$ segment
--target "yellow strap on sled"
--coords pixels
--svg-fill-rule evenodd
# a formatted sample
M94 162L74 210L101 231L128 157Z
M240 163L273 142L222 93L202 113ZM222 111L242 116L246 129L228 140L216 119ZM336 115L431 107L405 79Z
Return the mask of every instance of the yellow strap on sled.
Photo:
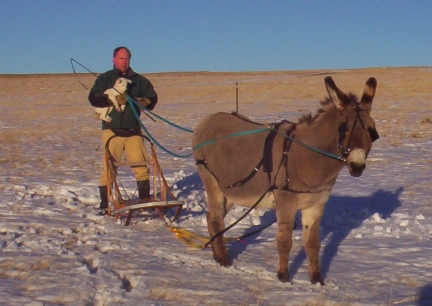
M209 238L185 229L184 228L169 226L169 229L175 234L178 239L187 245L194 248L202 249L205 245L210 239ZM227 238L227 237L223 239L227 242L234 241L232 240L236 240L239 238Z

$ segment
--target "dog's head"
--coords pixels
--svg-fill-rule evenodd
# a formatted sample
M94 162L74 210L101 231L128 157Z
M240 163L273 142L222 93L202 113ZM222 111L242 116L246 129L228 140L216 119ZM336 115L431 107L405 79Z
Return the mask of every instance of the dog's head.
M131 80L126 79L121 77L122 78L117 79L115 84L114 87L118 92L122 94L126 92L128 83L129 84L131 84Z

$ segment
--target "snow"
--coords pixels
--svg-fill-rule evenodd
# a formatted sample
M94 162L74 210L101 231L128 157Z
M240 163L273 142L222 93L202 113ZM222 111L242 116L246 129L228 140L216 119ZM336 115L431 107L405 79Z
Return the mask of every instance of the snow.
M26 142L10 140L8 144L2 143L0 221L0 298L2 305L432 305L432 237L431 174L432 148L431 125L424 128L422 136L410 137L410 130L420 125L417 117L405 118L406 129L396 135L398 128L391 118L393 114L376 99L377 111L373 114L382 137L374 144L364 175L359 178L351 178L346 170L342 171L327 205L321 225L321 270L327 286L312 285L309 281L306 256L301 244L301 225L294 231L289 270L292 282L280 283L276 276L277 255L275 243L275 223L257 235L229 243L229 252L234 264L228 268L221 267L212 260L211 249L196 249L183 244L155 213L146 211L133 218L132 225L126 227L113 218L98 216L94 209L98 205L99 123L89 116L90 107L78 110L68 116L53 113L36 116L24 122L11 115L14 110L10 108L0 116L1 134L23 127ZM186 204L179 219L173 225L206 236L205 195L192 158L184 159L171 156L157 147L159 160L174 193ZM189 152L189 135L165 125L142 118L160 142L183 154ZM236 237L273 221L275 212L256 209L228 233L228 237ZM177 124L193 128L194 124L183 113L184 104L170 104L165 107L162 101L156 110L161 115ZM280 114L264 111L253 103L248 110L250 117L263 122L275 121ZM133 194L134 179L126 168L121 172L126 190ZM244 213L245 208L235 207L225 219L228 225ZM198 119L214 110L203 104L196 108ZM286 119L293 120L299 115L295 112L285 112ZM39 98L26 97L28 106ZM85 102L85 93L75 93ZM59 94L45 99L59 100ZM63 102L53 102L59 109Z

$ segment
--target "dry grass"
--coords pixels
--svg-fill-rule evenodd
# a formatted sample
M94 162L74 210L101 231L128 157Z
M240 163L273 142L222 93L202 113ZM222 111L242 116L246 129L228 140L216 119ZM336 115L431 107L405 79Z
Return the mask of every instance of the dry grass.
M330 74L342 90L360 95L367 79L373 75L379 81L373 109L373 116L378 119L379 129L382 136L390 139L431 137L430 125L432 121L431 116L424 114L429 108L432 92L432 67L417 67L413 68L376 68L318 71L284 71L262 72L207 72L155 73L146 75L153 83L159 95L158 114L166 117L180 125L184 124L192 128L196 123L210 112L235 110L236 90L236 83L238 83L239 100L239 111L246 115L255 115L250 109L258 110L261 114L276 114L288 111L302 114L319 109L319 101L327 95L323 79ZM88 91L77 82L76 77L90 89L96 77L90 74L66 74L48 75L0 75L0 81L7 85L0 101L3 111L0 117L0 143L12 146L29 142L46 142L48 138L54 141L62 138L72 129L79 129L80 137L98 139L100 123L94 119L93 110L87 100ZM418 118L419 126L405 125L409 117ZM170 106L185 105L172 113Z
M35 259L33 263L27 262L23 262L18 258L13 258L5 259L0 262L0 278L10 278L22 280L26 280L32 272L36 271L49 270L52 262L52 258L48 257L43 257L45 258Z
M429 113L432 95L432 67L417 67L413 68L379 68L315 71L236 72L216 72L158 73L146 75L153 83L159 95L159 103L156 110L158 114L180 125L192 127L210 112L235 110L236 86L238 82L240 110L244 115L276 114L289 111L301 113L312 112L320 107L318 102L327 95L324 84L324 77L331 75L342 90L360 95L367 79L372 76L378 80L377 93L372 111L380 134L393 147L401 146L407 138L415 140L432 138L432 117ZM0 165L5 172L11 171L11 181L30 175L44 175L43 170L51 167L51 173L72 163L64 163L72 154L75 158L73 165L77 170L90 167L94 170L87 173L97 173L99 165L100 122L94 119L93 110L87 100L88 91L77 82L76 77L90 89L96 77L90 74L74 74L48 75L0 75L0 80L4 85L0 99L2 110L0 117ZM27 280L29 288L35 288L37 281L32 272L52 269L52 258L37 259L32 263L22 264L18 258L8 258L0 261L0 277ZM324 294L313 301L307 302L303 305L354 305L357 298L347 296L335 297ZM162 283L149 288L153 298L169 301L175 300L177 291L166 291L166 284ZM84 145L96 153L91 157L78 155ZM243 295L239 304L249 304L249 295ZM204 301L208 292L204 287L194 294L201 293ZM253 294L259 302L262 293L258 288ZM416 286L410 278L399 281ZM13 208L18 210L22 208L18 205ZM64 180L71 179L66 174ZM218 303L214 299L207 302ZM407 190L413 194L416 190Z
M377 68L318 71L228 72L201 72L155 73L146 75L153 83L159 95L159 103L156 110L158 114L182 126L193 128L197 122L213 111L235 111L236 87L238 82L240 112L246 116L269 115L276 119L279 114L288 112L300 115L316 111L320 106L318 102L327 95L323 79L330 74L342 90L360 95L367 79L373 75L378 81L377 93L372 112L381 136L393 147L401 146L406 139L417 140L432 138L432 118L429 114L432 92L432 67L408 67L406 68ZM45 75L0 75L0 80L4 85L0 101L3 110L0 114L0 164L4 170L17 170L24 176L23 168L61 166L72 155L84 146L88 146L96 152L94 159L80 158L77 167L91 167L96 169L99 163L99 154L100 122L93 117L94 112L87 100L88 91L77 82L77 78L90 89L95 78L92 74L47 74ZM189 135L182 134L177 137L184 137L184 143L188 143ZM297 117L285 119L295 120ZM64 143L70 147L64 148Z
M421 123L432 124L432 121L431 116L430 118L429 116L421 120Z
M405 101L406 98L424 99L429 100L432 95L432 83L431 78L432 68L428 67L406 68L376 68L320 71L283 71L261 72L201 72L163 73L145 74L152 82L159 94L161 103L210 103L216 101L234 101L236 84L238 82L240 101L245 103L259 101L263 103L267 100L299 101L320 99L326 95L323 80L325 76L330 75L334 78L339 87L345 91L361 92L365 82L371 76L376 77L378 81L378 97L382 100ZM85 105L87 96L87 92L76 80L76 75L70 74L48 75L0 75L0 81L8 80L6 89L9 99L0 103L7 106L26 103L30 99L37 104L48 106L61 103L65 106L64 113L68 112L68 107L72 107L76 110ZM78 74L77 77L90 89L95 77L90 74ZM84 104L70 105L71 98L81 99ZM415 104L408 106L416 108ZM38 111L43 114L44 109ZM26 89L24 94L22 88Z

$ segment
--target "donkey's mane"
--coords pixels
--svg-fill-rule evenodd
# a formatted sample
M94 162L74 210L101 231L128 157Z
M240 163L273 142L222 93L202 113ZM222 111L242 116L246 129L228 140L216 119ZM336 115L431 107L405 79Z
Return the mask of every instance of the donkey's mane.
M330 98L326 97L324 100L320 101L320 105L322 106L316 113L315 115L311 115L313 114L311 113L306 114L299 118L297 124L304 124L302 123L310 124L319 119L323 113L324 113L331 108L327 106L329 106L333 104L332 100Z
M320 101L321 108L317 111L315 115L311 115L313 114L311 113L306 114L299 118L297 124L300 124L305 123L310 125L311 124L322 117L323 114L330 110L331 110L331 105L334 104L332 100L328 97L327 96L324 100ZM349 100L350 101L346 104L351 103L351 101L357 101L357 96L351 93L348 93L347 96Z

